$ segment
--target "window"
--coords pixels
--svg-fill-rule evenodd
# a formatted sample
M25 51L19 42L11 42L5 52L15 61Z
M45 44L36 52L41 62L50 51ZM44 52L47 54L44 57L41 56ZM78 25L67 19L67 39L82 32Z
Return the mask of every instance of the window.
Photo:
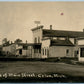
M38 37L38 43L40 43L40 37Z
M49 56L49 49L47 49L47 56Z
M79 54L79 51L77 49L77 54Z
M79 53L79 51L77 50L75 51L74 52L74 56L77 57Z
M84 48L80 48L80 57L84 57Z
M19 52L20 55L22 55L22 49L20 49Z
M45 50L45 56L46 54L46 48Z
M37 38L35 38L34 43L37 43Z
M41 49L39 49L39 53L41 53Z
M43 50L43 56L44 54L44 48Z
M67 49L66 52L67 55L69 53L69 49Z
M35 48L34 53L38 53L38 50L36 49Z

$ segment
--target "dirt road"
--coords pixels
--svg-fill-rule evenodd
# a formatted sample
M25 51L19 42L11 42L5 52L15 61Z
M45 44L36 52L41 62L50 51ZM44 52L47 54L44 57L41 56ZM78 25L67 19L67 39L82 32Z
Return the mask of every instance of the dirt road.
M14 61L12 62L0 62L0 71L1 75L3 73L26 73L24 72L31 73L61 73L66 75L75 76L84 76L84 66L77 65L73 65L62 63L56 63L52 62L54 63L50 62L38 62L40 61L34 62L32 62L28 61L30 62L26 61L15 61L17 62Z

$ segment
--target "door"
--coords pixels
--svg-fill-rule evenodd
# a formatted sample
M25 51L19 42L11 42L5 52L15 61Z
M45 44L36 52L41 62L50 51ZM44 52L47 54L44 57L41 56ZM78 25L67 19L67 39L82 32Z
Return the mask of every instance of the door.
M84 48L80 48L80 57L84 57Z
M20 49L19 52L20 55L22 55L22 49Z

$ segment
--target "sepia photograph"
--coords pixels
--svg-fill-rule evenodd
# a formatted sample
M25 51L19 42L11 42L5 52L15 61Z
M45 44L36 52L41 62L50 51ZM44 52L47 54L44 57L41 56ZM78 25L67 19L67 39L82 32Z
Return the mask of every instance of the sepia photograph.
M0 83L83 83L84 81L84 2L66 1L24 1L22 2L18 1L16 2L8 1L1 2L0 0Z

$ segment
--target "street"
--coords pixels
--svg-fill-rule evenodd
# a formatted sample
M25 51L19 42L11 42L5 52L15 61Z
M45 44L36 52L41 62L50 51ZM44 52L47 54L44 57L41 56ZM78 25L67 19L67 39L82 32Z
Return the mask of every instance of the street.
M36 74L41 73L59 73L71 76L82 76L80 77L84 76L84 66L78 65L73 65L62 63L48 62L43 62L37 61L33 62L29 61L14 61L12 62L0 62L0 71L1 75L3 73L26 73L24 72L31 73L38 73Z

